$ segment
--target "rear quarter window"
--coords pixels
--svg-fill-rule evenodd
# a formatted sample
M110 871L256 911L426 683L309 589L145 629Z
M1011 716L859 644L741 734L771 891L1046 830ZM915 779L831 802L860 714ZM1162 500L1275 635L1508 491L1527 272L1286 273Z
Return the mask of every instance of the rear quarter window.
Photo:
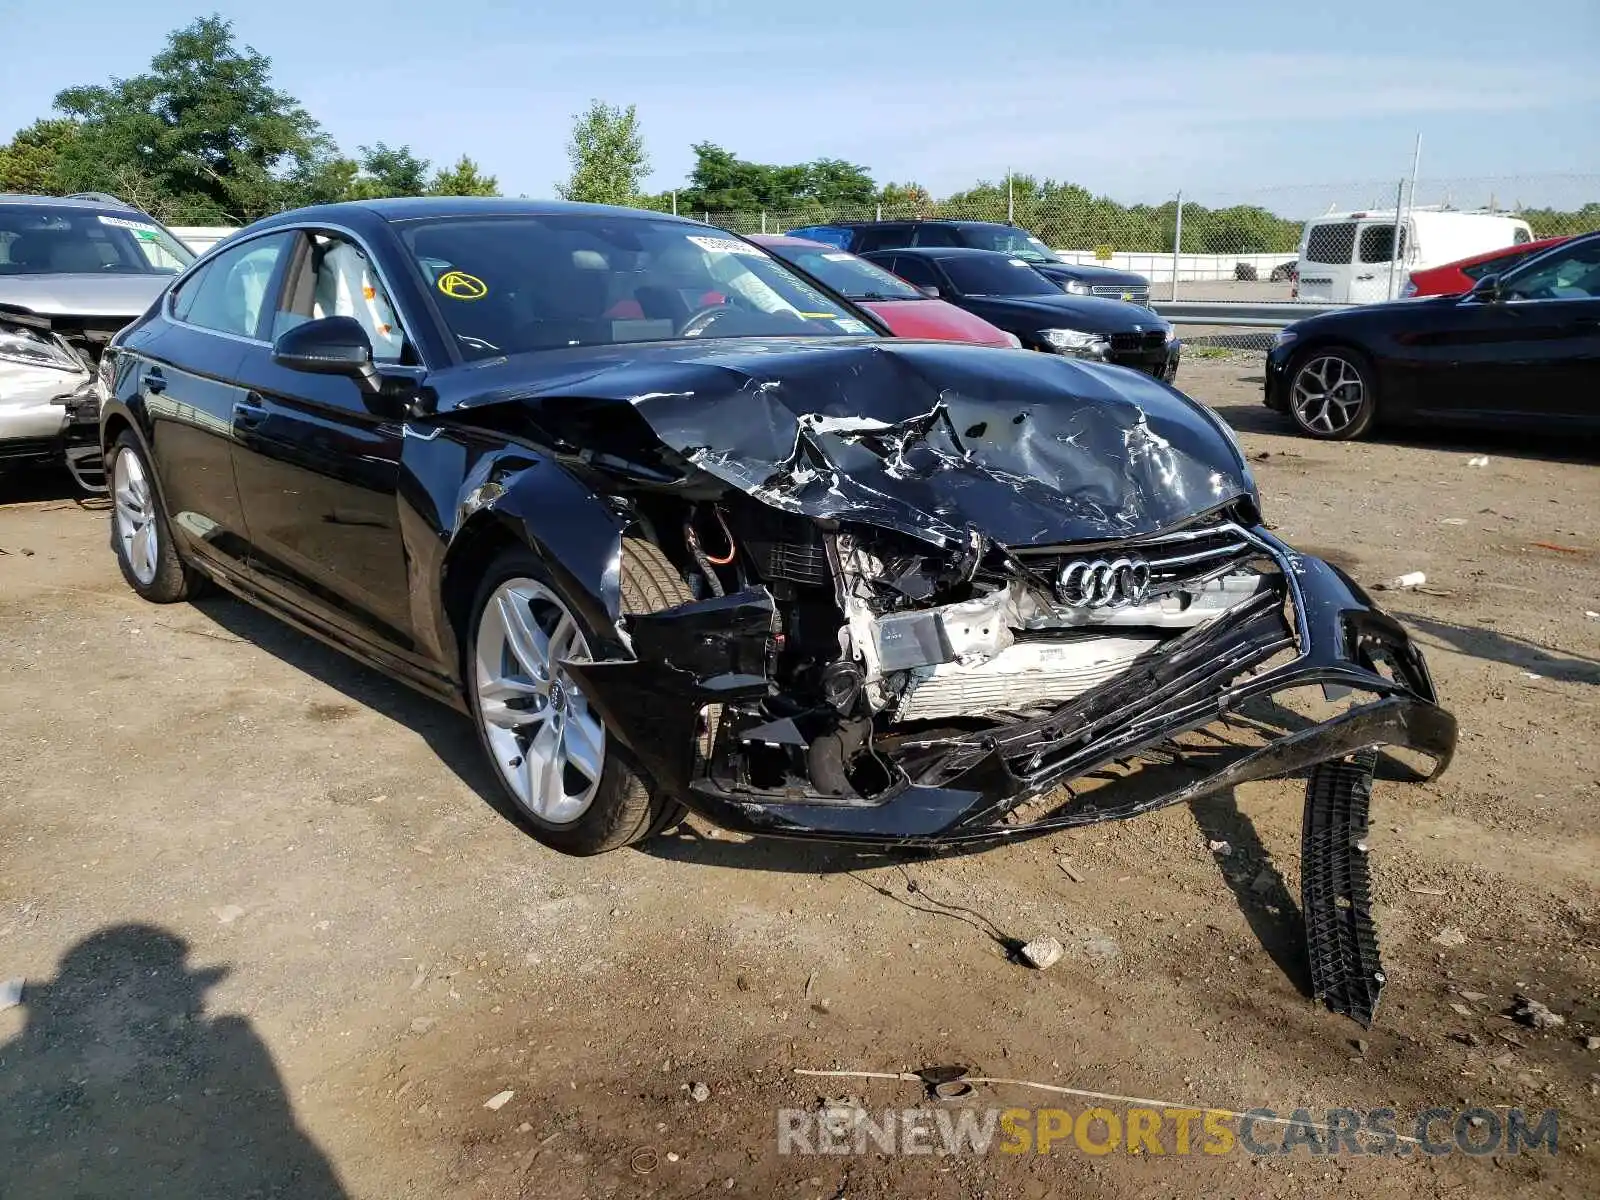
M1351 263L1355 246L1356 226L1354 222L1337 222L1313 225L1307 235L1305 258L1309 262L1333 265Z

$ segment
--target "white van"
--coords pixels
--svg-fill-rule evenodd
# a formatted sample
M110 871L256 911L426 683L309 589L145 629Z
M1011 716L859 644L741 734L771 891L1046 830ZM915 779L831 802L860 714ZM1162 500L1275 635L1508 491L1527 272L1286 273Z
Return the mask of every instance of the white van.
M1533 241L1533 233L1526 220L1503 214L1420 208L1407 210L1400 241L1400 258L1394 262L1395 210L1328 214L1306 223L1299 246L1297 299L1330 303L1372 303L1398 296L1409 271L1422 270L1483 252Z

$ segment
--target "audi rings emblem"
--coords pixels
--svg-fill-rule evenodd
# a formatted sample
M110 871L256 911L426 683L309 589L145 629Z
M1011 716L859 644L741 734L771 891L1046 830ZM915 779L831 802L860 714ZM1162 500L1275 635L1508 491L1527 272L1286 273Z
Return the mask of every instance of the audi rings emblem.
M1123 557L1118 559L1076 560L1068 562L1061 571L1058 587L1059 596L1069 606L1076 608L1118 608L1143 604L1146 600L1151 578L1151 566L1143 558Z

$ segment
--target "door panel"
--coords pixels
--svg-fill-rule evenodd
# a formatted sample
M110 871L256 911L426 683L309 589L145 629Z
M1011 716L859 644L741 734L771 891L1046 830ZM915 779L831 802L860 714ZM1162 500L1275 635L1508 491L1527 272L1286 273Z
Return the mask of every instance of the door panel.
M232 461L232 410L240 394L231 379L245 348L242 342L162 322L152 322L125 346L134 362L126 386L130 392L137 392L149 420L150 446L158 481L174 534L191 553L237 571L244 570L246 529Z
M412 646L407 560L398 522L397 495L399 463L404 436L402 426L369 414L352 379L312 375L277 366L265 348L247 354L238 372L245 389L230 417L235 436L235 465L250 535L250 560L261 585L355 637L407 652Z

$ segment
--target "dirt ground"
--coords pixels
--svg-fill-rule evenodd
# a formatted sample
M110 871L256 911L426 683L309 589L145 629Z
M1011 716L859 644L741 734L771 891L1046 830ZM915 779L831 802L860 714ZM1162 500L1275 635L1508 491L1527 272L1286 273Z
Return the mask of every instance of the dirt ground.
M1271 781L1129 822L967 855L897 859L720 835L698 823L647 847L580 861L545 852L496 809L466 721L227 598L159 609L127 590L107 549L107 515L46 480L0 488L0 980L27 977L21 1005L0 1011L0 1196L570 1197L731 1195L757 1197L1584 1196L1600 1184L1600 969L1600 449L1485 435L1442 443L1419 435L1339 446L1298 439L1258 404L1259 356L1186 361L1178 380L1239 429L1279 535L1371 582L1423 570L1430 590L1389 593L1389 608L1415 633L1464 732L1457 762L1437 783L1379 781L1371 842L1377 918L1390 982L1370 1032L1309 1001L1298 907L1301 780ZM780 1156L777 1111L850 1095L873 1111L919 1104L921 1088L905 1082L797 1077L794 1068L899 1071L951 1063L1067 1087L1234 1110L1392 1106L1402 1119L1432 1106L1560 1112L1559 1151L1483 1157L1086 1154L1067 1141L1049 1154ZM1058 937L1067 955L1043 973L1010 962L998 938ZM982 1088L978 1106L1089 1103L998 1084ZM1518 992L1547 1004L1566 1024L1532 1030L1504 1016Z

